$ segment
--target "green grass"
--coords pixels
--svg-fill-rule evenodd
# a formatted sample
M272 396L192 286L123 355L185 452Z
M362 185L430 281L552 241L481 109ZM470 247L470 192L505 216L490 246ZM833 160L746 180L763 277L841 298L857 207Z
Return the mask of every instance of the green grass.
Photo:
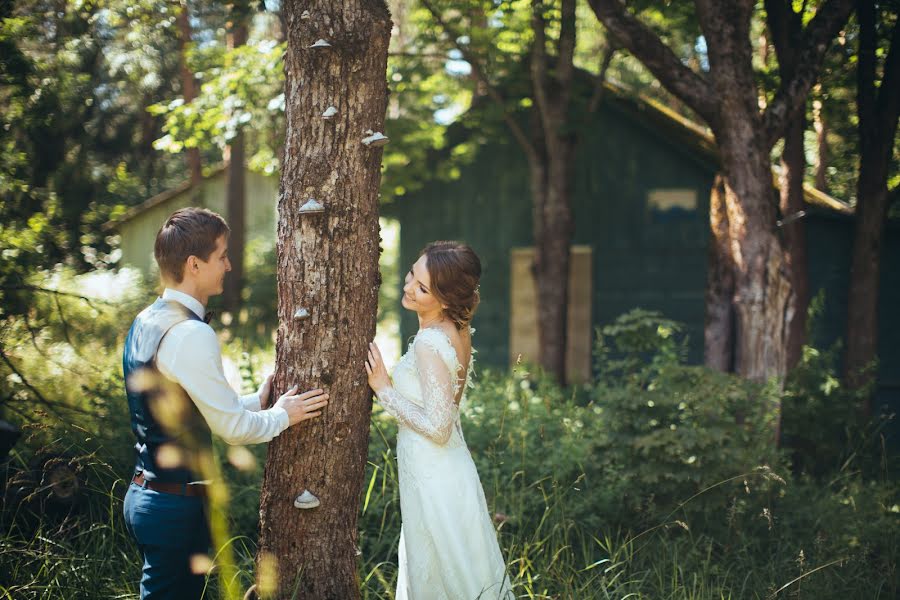
M518 598L645 599L698 600L760 598L894 598L897 590L897 532L883 530L883 524L854 522L879 503L872 487L824 489L818 484L789 483L784 489L773 532L765 524L756 530L745 523L732 523L730 536L715 537L696 531L673 516L640 533L621 528L598 530L583 526L577 497L582 491L546 476L531 478L519 469L510 468L508 479L490 482L491 505L507 507L509 518L498 531ZM125 484L110 465L95 458L86 463L86 499L72 514L38 514L34 504L4 510L0 549L0 598L135 598L140 574L136 548L123 527L120 507ZM390 424L374 419L369 464L360 522L362 551L359 570L364 599L392 598L396 575L396 546L399 534L399 502ZM231 522L235 535L228 541L236 557L242 589L252 584L255 550L253 513L257 502L258 476L230 471L232 496L237 504ZM532 504L520 498L536 496L543 509L538 519L521 521L514 511ZM216 597L218 585L212 577L208 597Z

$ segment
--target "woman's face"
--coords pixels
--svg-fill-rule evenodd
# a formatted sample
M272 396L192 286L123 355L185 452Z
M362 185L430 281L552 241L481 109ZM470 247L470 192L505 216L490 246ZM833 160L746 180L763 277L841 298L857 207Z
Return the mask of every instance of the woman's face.
M421 314L429 314L440 312L442 308L440 301L430 292L430 278L427 268L427 255L422 255L412 266L410 270L406 275L401 302L403 307Z

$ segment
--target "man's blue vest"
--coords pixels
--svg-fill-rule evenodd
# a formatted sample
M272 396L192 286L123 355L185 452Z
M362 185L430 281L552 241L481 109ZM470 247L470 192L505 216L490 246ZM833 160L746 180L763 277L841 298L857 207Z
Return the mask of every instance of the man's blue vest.
M205 479L198 475L197 462L200 456L211 449L211 433L202 416L183 388L163 376L156 367L156 355L162 339L171 328L185 320L201 320L198 316L180 303L159 298L136 317L126 337L123 360L123 372L133 431L137 439L135 446L136 455L135 474L142 473L148 481L183 483Z

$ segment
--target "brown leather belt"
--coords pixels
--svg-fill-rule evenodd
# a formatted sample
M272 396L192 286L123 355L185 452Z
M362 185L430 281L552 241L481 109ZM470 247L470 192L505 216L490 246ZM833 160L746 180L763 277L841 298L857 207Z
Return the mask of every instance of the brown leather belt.
M158 492L184 496L197 497L206 497L207 493L205 484L190 484L170 483L151 481L146 480L141 472L133 477L132 481L142 487Z

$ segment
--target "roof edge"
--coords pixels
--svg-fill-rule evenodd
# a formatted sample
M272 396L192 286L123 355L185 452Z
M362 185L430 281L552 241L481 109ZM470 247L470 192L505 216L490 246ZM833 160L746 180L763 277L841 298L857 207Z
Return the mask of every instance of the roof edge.
M165 190L137 205L132 207L119 217L106 222L102 226L103 231L110 231L126 223L145 211L163 203L180 194L190 190L204 182L220 175L226 171L229 165L228 161L213 166L202 176L200 181L196 183L189 180L183 182L176 187Z

